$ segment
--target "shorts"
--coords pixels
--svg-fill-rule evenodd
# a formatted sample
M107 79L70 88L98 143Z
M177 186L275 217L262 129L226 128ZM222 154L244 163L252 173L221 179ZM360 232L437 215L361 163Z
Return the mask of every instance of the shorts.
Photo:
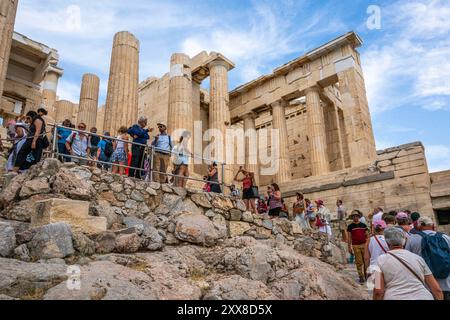
M243 194L242 199L254 199L255 197L253 193L253 192L252 188L247 188L249 189L243 189Z
M278 217L280 215L281 207L277 207L277 208L270 209L268 213L270 217L271 216L276 216Z
M90 152L90 156L93 157L97 157L97 153L99 148L97 147L99 146L91 146Z
M339 220L339 230L342 231L346 231L347 229L347 222L344 220Z
M111 157L111 162L114 163L127 163L128 158L126 153L124 149L120 148L115 150Z

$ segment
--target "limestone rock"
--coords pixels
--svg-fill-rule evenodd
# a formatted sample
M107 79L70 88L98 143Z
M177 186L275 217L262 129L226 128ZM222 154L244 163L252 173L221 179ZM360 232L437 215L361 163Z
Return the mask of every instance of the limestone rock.
M120 253L133 253L138 251L141 245L141 240L139 236L135 233L131 233L133 234L124 234L117 236L116 241L116 250Z
M142 193L137 190L136 190L132 191L132 192L130 196L130 198L138 202L143 202L145 200L142 194Z
M90 182L79 178L76 174L72 172L68 169L63 167L58 172L54 178L53 187L53 191L57 193L66 195L69 198L76 200L91 200L94 194L94 190Z
M216 242L219 237L219 235L215 229L213 224L206 216L199 214L186 213L181 215L177 218L176 223L175 235L179 240L208 246L212 245Z
M87 237L87 236L80 232L74 232L73 235L73 243L74 249L80 253L85 256L89 256L95 253L96 247L96 246L95 242Z
M138 230L137 232L141 238L141 247L145 248L152 251L161 249L163 246L163 240L161 236L158 232L156 228L155 228L150 224L146 221L133 217L126 217L123 221L125 225L129 228L134 228Z
M172 187L173 192L179 196L183 199L186 197L187 193L186 189L181 187Z
M235 205L238 210L243 211L243 212L247 210L246 206L244 202L244 201L239 199L235 201Z
M242 214L242 221L246 222L253 223L253 215L248 211L244 211Z
M240 221L242 217L242 212L239 210L235 209L231 209L230 212L230 220L233 221Z
M234 237L242 235L247 231L251 229L252 228L250 224L246 222L230 221L229 223L230 237Z
M108 202L104 200L99 200L97 205L93 207L94 211L97 216L106 218L107 226L109 230L113 224L120 224L122 223L122 219L120 215L116 214L113 207L110 206L109 202Z
M2 191L0 194L0 203L5 207L11 203L15 198L19 196L20 188L21 190L22 186L27 178L27 174L20 174L22 175L17 175L12 178L7 184L3 186Z
M120 183L115 182L111 184L110 187L111 190L116 193L119 193L123 191L123 185Z
M87 168L83 166L78 166L71 168L68 170L72 173L79 179L89 181L92 176L92 172Z
M149 187L155 190L159 190L161 186L162 185L158 182L150 182L149 185Z
M204 298L206 300L279 300L269 289L265 284L259 281L251 280L242 277L238 275L231 275L214 282L213 287L206 294Z
M268 220L266 219L264 220L263 221L263 227L267 229L272 230L273 228L273 224L272 220Z
M14 249L16 244L16 239L14 230L10 225L6 223L0 222L0 256L5 257L10 256Z
M26 244L23 244L14 249L14 258L19 260L27 262L31 261L30 253L28 248Z
M36 233L28 245L32 259L39 259L64 258L74 253L74 249L72 243L72 233L69 225L63 222L59 222L46 225L36 228Z
M214 196L212 203L213 207L214 207L221 210L228 211L234 207L233 202L228 198L222 195L218 194Z
M0 294L4 294L15 298L24 299L39 299L50 288L60 283L64 282L63 284L65 287L67 278L66 271L66 267L67 266L49 263L51 264L28 263L13 259L0 258Z
M104 254L108 253L113 252L116 246L116 236L114 232L108 231L106 231L101 233L96 236L95 241L96 245L95 252L100 254Z
M151 196L156 196L158 195L156 191L156 190L151 187L148 187L144 190Z
M218 233L220 238L227 238L228 236L228 232L227 223L225 219L222 215L218 214L217 214L213 217L212 221Z
M46 194L51 192L50 184L49 183L48 179L45 177L40 177L35 179L26 181L21 188L19 196L23 199L24 199L37 194Z
M56 222L65 222L69 224L74 231L79 231L88 234L95 234L107 230L107 219L104 217L94 217L88 215L89 209L89 202L65 199L50 199L48 200L40 201L36 208L36 212L31 217L31 226L34 227L40 226Z
M212 205L205 193L196 193L191 196L191 200L196 204L204 208L212 208Z

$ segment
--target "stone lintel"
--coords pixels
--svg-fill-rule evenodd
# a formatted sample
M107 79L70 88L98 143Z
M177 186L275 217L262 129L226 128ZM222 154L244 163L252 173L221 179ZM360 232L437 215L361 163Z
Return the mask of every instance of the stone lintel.
M304 189L285 192L281 195L284 197L292 197L296 195L296 193L300 191L301 193L306 194L328 191L329 190L337 189L341 187L346 187L376 182L393 179L395 178L394 170L389 172L387 172L374 175L364 176L359 178L346 181L326 184L309 188Z
M422 143L423 142L418 141L414 142L402 145L389 148L377 151L377 155L381 155L385 153L395 152L396 151L401 151L399 150L415 147L420 147L424 148L424 147Z

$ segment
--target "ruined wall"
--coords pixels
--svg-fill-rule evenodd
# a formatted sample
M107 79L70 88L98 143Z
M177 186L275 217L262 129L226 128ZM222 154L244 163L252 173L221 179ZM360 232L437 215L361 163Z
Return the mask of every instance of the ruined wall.
M440 223L439 230L448 234L450 233L450 170L445 171L435 172L430 174L431 178L431 191L432 205L435 212L436 218Z
M366 166L342 170L318 177L310 177L300 180L292 181L281 186L284 197L287 198L290 208L295 198L295 192L303 192L306 198L324 200L327 207L335 214L335 203L337 199L342 199L347 210L359 209L366 215L377 206L381 206L385 211L401 209L407 209L420 212L421 214L433 217L433 210L430 193L431 184L423 146L420 142L418 142L378 151L376 166L371 169Z
M4 83L4 90L3 95L23 102L22 113L25 114L29 111L33 110L37 110L42 102L42 94L38 89L30 87L15 81L8 79L6 79Z

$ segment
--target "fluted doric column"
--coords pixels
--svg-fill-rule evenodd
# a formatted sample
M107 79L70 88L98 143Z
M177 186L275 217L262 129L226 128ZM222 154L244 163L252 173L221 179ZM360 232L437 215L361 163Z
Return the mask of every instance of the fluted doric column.
M80 123L82 122L86 124L88 130L89 130L96 125L97 115L98 101L100 81L99 77L93 74L84 74L82 78L82 82L80 94L80 98L78 116L77 122Z
M259 184L259 180L260 172L258 160L258 138L256 130L255 121L257 114L253 112L248 113L242 116L244 126L244 130L246 138L245 143L245 169L249 171L254 173L255 181L258 186Z
M279 183L287 182L291 179L290 168L290 164L288 148L288 136L286 120L285 115L285 109L286 101L280 100L276 102L271 104L272 111L273 125L273 129L278 129L279 133L279 139L278 144L279 148L278 171L276 175L276 182ZM273 145L272 147L272 153L273 151Z
M56 117L56 106L57 88L59 79L63 73L62 69L54 66L49 66L45 74L42 86L42 101L43 105L48 112L48 116L53 119L57 118Z
M327 146L325 126L323 110L321 106L319 93L321 88L315 86L307 89L306 92L307 120L308 118L308 134L310 147L310 151L312 174L314 176L324 174L329 172L329 164L327 152Z
M139 42L137 38L129 32L124 31L116 34L114 38L111 58L110 71L106 103L104 130L108 130L112 134L116 134L118 129L122 126L130 126L137 121L138 103L139 60Z
M0 98L1 98L3 91L9 59L10 53L15 20L18 2L18 0L1 0L0 3Z
M181 53L176 53L171 56L169 88L169 98L168 117L167 124L169 133L171 134L173 139L178 140L184 131L188 131L192 137L193 135L193 119L192 96L192 84L190 63L190 59L188 55ZM193 139L191 138L189 144L191 145Z
M213 129L221 133L222 139L215 141L216 151L220 150L223 152L214 152L212 157L218 161L225 162L226 148L226 131L230 124L229 102L228 83L228 71L232 66L226 61L220 59L216 59L209 64L210 76L210 95L209 118L209 129ZM225 175L224 179L226 183L230 183L233 178L233 169L230 163L230 165L225 166Z

